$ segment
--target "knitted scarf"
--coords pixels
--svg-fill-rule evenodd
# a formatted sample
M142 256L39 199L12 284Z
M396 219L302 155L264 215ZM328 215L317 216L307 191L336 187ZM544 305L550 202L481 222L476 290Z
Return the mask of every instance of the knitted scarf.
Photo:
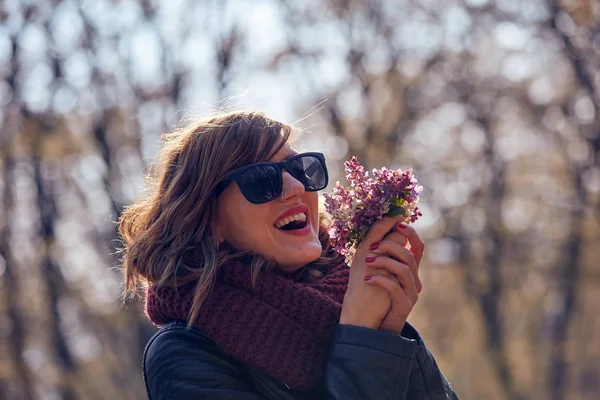
M224 351L236 358L258 369L266 372L278 380L297 390L313 390L322 383L329 344L340 316L343 298L348 285L349 271L342 256L334 261L325 276L312 283L295 282L289 274L276 270L261 270L254 290L250 282L251 272L248 266L238 261L231 262L221 267L213 290L206 300L194 325L200 329ZM152 286L148 289L146 299L146 311L150 321L159 326L174 320L187 320L194 294L194 284L189 284L175 289L166 287Z

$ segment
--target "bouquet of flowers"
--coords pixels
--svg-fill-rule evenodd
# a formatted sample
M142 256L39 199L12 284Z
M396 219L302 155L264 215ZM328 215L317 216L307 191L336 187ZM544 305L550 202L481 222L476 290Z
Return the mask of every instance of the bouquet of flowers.
M358 245L365 236L373 223L385 216L404 216L404 223L415 222L422 214L416 205L422 188L412 174L412 169L405 170L373 169L371 178L355 156L345 163L346 178L350 183L350 188L346 188L338 181L334 187L331 195L324 194L326 209L333 219L333 224L329 232L331 243L336 251L346 257L346 263L350 266Z

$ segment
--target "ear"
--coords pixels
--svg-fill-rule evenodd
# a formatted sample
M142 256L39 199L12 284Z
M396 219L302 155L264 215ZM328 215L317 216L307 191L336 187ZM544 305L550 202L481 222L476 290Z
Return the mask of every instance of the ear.
M214 237L218 239L219 244L223 244L225 241L225 237L219 232L215 230L213 233Z
M216 237L220 244L224 243L225 242L225 238L221 229L221 225L218 220L218 218L215 218L212 223L213 229L212 229L214 237Z

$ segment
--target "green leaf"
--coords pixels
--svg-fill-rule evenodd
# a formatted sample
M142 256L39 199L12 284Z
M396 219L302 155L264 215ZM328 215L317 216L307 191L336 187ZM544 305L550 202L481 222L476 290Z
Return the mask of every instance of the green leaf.
M404 208L400 207L391 207L390 211L385 215L391 217L402 216L406 216L406 212Z
M403 207L406 202L406 200L405 199L401 197L396 196L392 199L391 203L396 206L399 207Z

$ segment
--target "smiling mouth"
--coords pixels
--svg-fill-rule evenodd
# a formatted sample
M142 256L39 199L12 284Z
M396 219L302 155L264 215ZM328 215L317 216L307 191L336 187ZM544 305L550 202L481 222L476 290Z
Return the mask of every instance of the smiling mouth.
M306 213L307 212L299 212L299 213L285 217L277 221L274 225L274 227L280 230L285 231L292 231L302 229L306 227L308 223L308 219Z
M305 228L307 226L307 222L306 220L304 221L292 221L289 223L283 226L278 228L279 230L288 231L296 230Z

